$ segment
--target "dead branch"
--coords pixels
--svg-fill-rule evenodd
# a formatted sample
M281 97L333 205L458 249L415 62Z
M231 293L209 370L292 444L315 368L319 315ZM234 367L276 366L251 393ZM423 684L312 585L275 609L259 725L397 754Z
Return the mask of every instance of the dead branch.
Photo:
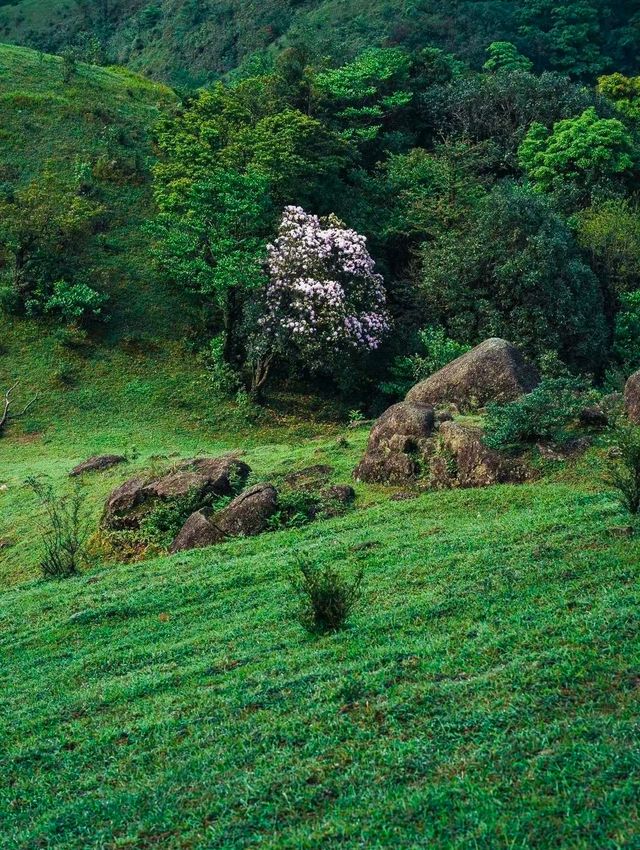
M29 410L38 399L39 394L36 394L25 406L20 412L11 412L12 400L12 394L20 382L16 381L12 386L7 389L4 395L3 410L2 415L0 415L0 436L10 422L20 418L24 417Z

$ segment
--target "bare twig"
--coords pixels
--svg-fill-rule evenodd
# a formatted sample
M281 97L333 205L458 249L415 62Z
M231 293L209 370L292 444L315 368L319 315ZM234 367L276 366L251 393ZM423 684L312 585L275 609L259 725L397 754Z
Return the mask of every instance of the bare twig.
M7 427L10 421L24 417L29 410L38 399L39 394L36 394L25 406L20 413L12 413L10 409L12 404L12 394L20 382L16 381L12 386L7 389L4 396L3 409L2 415L0 415L0 436L3 430Z

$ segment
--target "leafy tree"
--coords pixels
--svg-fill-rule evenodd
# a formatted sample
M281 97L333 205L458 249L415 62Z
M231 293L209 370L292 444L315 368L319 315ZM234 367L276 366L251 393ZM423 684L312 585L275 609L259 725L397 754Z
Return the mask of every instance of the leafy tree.
M592 265L597 271L601 280L606 282L613 297L637 289L640 285L640 213L627 199L610 199L582 211L575 219L578 240L584 249L592 255Z
M585 201L597 190L610 190L612 186L619 185L634 172L638 159L638 149L631 133L620 120L613 118L600 118L594 108L590 107L579 116L557 122L551 130L539 123L534 123L521 144L518 153L521 166L535 187L545 191L569 192L576 201Z
M93 233L103 211L102 207L63 182L50 171L0 200L0 275L9 286L18 305L23 306L30 300L46 298L54 281L73 273L75 261Z
M629 119L636 121L640 118L640 76L628 77L617 73L598 78L597 89L598 93L605 97L613 103L617 111Z
M517 171L517 149L532 123L538 122L546 126L564 118L570 117L592 105L595 96L585 88L577 85L560 75L546 72L538 76L522 70L515 70L508 73L479 74L460 76L445 85L434 87L422 96L423 107L428 112L430 124L442 135L469 143L485 142L487 149L487 168L496 173Z
M519 71L530 72L533 68L533 64L530 59L520 53L517 48L513 43L506 41L500 41L498 42L492 42L487 49L488 58L483 67L485 71L494 72L508 72Z
M368 164L374 161L385 150L399 151L408 146L413 137L413 131L403 122L402 117L415 99L411 83L412 58L409 52L401 48L376 48L365 51L352 62L341 67L317 74L315 78L316 110L341 132L343 138L358 145Z
M167 194L163 186L157 187L156 198L161 211L150 227L157 240L156 257L171 279L177 284L200 295L206 304L211 306L224 327L224 358L227 363L232 359L238 324L241 319L244 300L248 293L265 285L263 266L266 257L266 239L272 220L268 185L264 177L257 174L218 170L210 174L208 180L191 184L177 208L170 189Z
M276 205L306 201L320 207L328 204L331 193L340 191L340 175L350 159L347 144L319 121L289 106L280 94L272 77L245 79L233 88L219 84L212 89L199 92L177 116L165 119L158 128L157 139L162 158L154 170L155 184L177 211L183 197L193 183L205 181L212 170L220 169L259 174L268 182Z
M520 35L531 48L539 62L557 71L576 77L590 77L602 72L610 60L602 52L603 33L609 4L598 0L525 0L517 6L517 17L520 24Z
M583 259L572 233L545 197L525 187L508 183L494 189L481 204L465 232L454 231L423 250L422 281L426 315L443 325L449 336L461 341L476 343L490 336L503 336L523 348L530 356L538 358L548 351L556 351L564 361L585 369L600 369L605 354L607 337L601 292L597 278Z

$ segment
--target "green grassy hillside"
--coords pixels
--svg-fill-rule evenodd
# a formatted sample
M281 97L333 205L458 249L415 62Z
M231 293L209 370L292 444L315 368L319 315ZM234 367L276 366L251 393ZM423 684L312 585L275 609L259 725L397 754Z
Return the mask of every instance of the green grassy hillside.
M88 280L110 296L110 321L80 342L47 321L0 314L0 388L19 380L17 399L38 401L0 440L0 846L4 850L150 850L317 850L418 850L638 850L640 648L637 635L639 530L602 482L602 445L575 462L546 465L535 484L415 494L409 501L392 500L395 488L358 484L356 506L344 516L170 557L156 548L134 564L94 539L87 569L66 581L42 581L39 570L45 514L24 482L31 475L46 476L58 497L70 491L70 468L93 453L126 453L127 464L80 480L82 500L95 531L109 491L141 469L165 470L181 458L239 450L258 479L279 483L286 474L316 464L329 464L333 483L347 483L368 439L368 427L346 428L329 400L285 393L257 419L239 404L219 402L186 338L197 317L188 300L167 287L153 269L142 224L150 214L151 127L159 114L176 104L172 92L125 71L80 65L66 82L61 59L6 45L0 48L4 188L19 187L46 171L87 165L109 216L83 250ZM329 636L309 636L296 621L289 578L302 559L364 574L364 598L344 630Z
M0 595L0 702L2 706L2 774L3 848L34 848L274 848L557 848L613 850L638 847L638 653L637 630L639 544L611 533L624 520L609 497L575 481L425 495L412 502L378 502L338 520L142 564L103 568L62 584L32 582ZM345 632L312 639L293 620L287 578L301 556L325 560L344 568L366 567L365 601ZM333 455L325 443L310 440L301 450L282 445L249 453L265 473ZM357 456L359 437L348 454Z

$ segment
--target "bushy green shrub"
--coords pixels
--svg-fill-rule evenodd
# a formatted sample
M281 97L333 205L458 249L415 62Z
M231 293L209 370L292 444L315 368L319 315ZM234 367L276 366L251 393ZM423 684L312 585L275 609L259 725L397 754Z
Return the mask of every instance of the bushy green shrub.
M46 517L46 523L39 525L43 552L40 562L40 568L44 579L68 578L78 574L82 565L87 561L87 543L89 528L84 497L78 486L71 494L61 497L56 493L52 485L35 477L30 477L25 483L32 490L43 509Z
M84 283L71 283L61 280L54 283L52 293L46 300L44 304L44 312L59 316L66 324L81 323L91 318L95 319L102 316L102 310L108 299L107 295L99 293Z
M617 427L613 433L611 454L605 479L606 483L615 490L623 506L632 514L637 514L640 510L640 429L628 423Z
M349 616L362 598L362 585L364 574L362 569L358 570L352 579L348 578L330 564L313 564L307 561L301 561L297 573L291 579L292 586L298 598L299 605L297 611L298 622L310 633L324 633L337 631L344 626Z
M569 438L568 426L575 421L582 410L596 399L585 378L562 377L543 380L534 391L512 402L503 405L495 404L488 405L487 409L488 413L484 440L489 447L499 450L512 450L539 440L565 441Z
M215 510L220 510L230 503L232 497L202 497L198 490L193 490L184 496L165 502L161 501L156 503L149 513L145 515L141 522L142 537L148 542L165 548L169 547L188 519L193 513L205 507L209 507Z

